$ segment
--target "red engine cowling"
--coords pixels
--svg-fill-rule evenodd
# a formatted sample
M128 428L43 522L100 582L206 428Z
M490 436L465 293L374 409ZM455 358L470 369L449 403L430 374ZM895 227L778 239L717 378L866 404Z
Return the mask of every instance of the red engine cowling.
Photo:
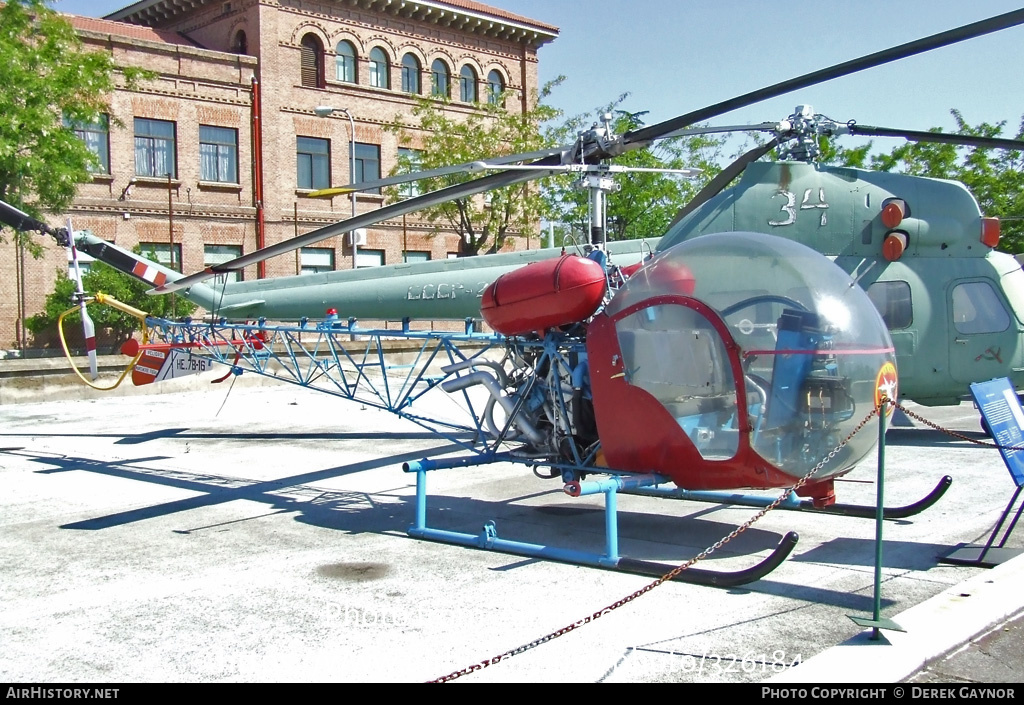
M576 255L564 255L557 259L532 263L501 276L484 291L481 307L483 318L491 328L504 335L520 335L581 321L591 316L602 303L606 285L605 272L598 262Z

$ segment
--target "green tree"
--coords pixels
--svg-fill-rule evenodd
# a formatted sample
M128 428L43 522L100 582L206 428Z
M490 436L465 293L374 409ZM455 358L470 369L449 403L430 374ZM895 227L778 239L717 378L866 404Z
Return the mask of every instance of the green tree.
M107 109L107 97L114 88L119 72L130 83L150 73L136 69L119 69L108 52L86 50L69 22L40 0L7 0L0 8L0 111L0 198L40 219L44 211L61 212L71 204L78 184L90 179L90 168L97 165L96 157L76 135L70 125L96 122ZM40 252L39 247L30 245L35 255Z
M978 201L984 215L999 217L1002 221L1002 236L999 249L1014 254L1024 252L1024 164L1021 151L964 147L948 144L921 142L905 142L894 147L890 152L870 154L873 143L854 149L831 147L827 153L827 162L863 168L869 163L871 169L960 181L967 187ZM1004 137L1005 121L994 124L984 123L974 126L967 124L959 110L953 109L951 113L957 125L956 134L989 137ZM1013 139L1024 139L1024 117ZM932 132L940 132L940 128L933 128Z
M167 296L151 296L146 293L151 285L122 273L100 261L93 261L88 272L83 274L83 287L86 292L94 293L101 292L143 311L154 317L167 318L180 318L191 314L196 309L196 305L181 297ZM53 292L47 296L43 312L27 319L25 328L37 335L54 329L61 314L74 306L74 298L77 288L75 281L63 271L59 271ZM98 332L106 330L116 343L125 342L140 326L138 319L108 306L92 305L88 310ZM81 341L80 315L76 312L65 318L64 326L70 341ZM157 258L153 255L148 255L154 262Z
M406 172L432 169L507 155L533 152L551 145L541 130L541 124L558 116L558 111L542 103L557 81L543 87L533 108L524 113L512 112L506 109L502 99L476 105L464 116L455 116L448 101L434 97L419 99L413 111L414 124L391 124L387 129L400 135L401 145L411 146L410 128L422 131L425 139L400 160L399 170ZM474 255L486 250L493 252L500 250L508 237L516 233L535 234L545 205L535 185L517 184L424 209L421 214L429 222L440 223L459 234L462 243L460 255ZM387 189L389 200L401 200L414 193L425 193L478 178L478 173L456 173Z
M614 176L618 189L608 194L606 212L608 240L636 239L662 236L681 207L721 169L720 161L727 136L697 135L661 140L648 148L629 152L613 160L617 167L652 169L700 169L700 174L695 178L647 171L619 173ZM564 176L551 179L546 186L545 193L553 219L561 222L561 230L583 235L589 240L589 191L579 186L576 177ZM629 112L620 108L629 94L624 94L615 101L596 111L598 115L612 114L610 125L614 134L620 135L643 126L645 112ZM589 121L588 116L576 116L550 131L551 140L556 143L571 142Z

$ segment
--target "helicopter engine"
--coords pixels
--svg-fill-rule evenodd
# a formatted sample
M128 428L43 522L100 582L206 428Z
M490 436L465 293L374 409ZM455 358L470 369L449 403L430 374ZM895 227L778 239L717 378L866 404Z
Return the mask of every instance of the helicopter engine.
M484 319L494 330L515 340L501 363L470 360L443 368L446 373L472 368L476 371L443 384L448 393L481 384L490 395L481 418L491 436L505 440L522 440L527 446L519 454L579 461L586 448L597 441L586 358L584 322L592 316L605 301L607 290L606 270L598 259L569 254L559 258L533 263L502 275L483 291L481 309Z

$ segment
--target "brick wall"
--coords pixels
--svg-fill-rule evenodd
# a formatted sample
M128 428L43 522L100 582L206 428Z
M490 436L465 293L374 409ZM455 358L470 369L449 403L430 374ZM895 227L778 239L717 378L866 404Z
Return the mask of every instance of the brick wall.
M345 4L333 2L234 0L183 11L167 2L168 16L146 19L151 29L114 22L72 17L82 39L94 49L112 52L119 64L149 67L160 75L133 90L118 90L110 99L110 172L82 185L71 215L76 229L86 229L129 250L141 243L173 243L181 248L181 269L189 273L204 267L205 245L228 245L249 252L257 248L256 208L253 159L253 78L259 81L263 140L265 244L272 244L350 216L352 207L348 195L326 200L308 199L296 180L296 135L329 140L331 184L349 183L350 121L343 113L318 118L312 110L321 104L349 110L355 122L355 142L380 145L380 172L385 176L397 165L398 138L383 127L412 111L414 97L401 92L401 57L410 52L419 59L421 95L430 91L430 64L440 57L450 68L455 114L466 114L474 108L458 104L458 73L465 64L474 67L479 95L486 96L487 73L498 70L511 96L506 107L516 111L537 88L537 45L553 38L558 30L537 23L538 32L523 31L532 21L465 0L455 3L410 2L414 16L391 15L373 0L359 0ZM431 259L443 259L458 250L458 236L411 216L370 227L364 250L382 251L387 264L401 262L404 249L429 252ZM169 121L174 125L176 176L137 176L135 172L135 118ZM199 125L237 129L238 183L213 183L200 179ZM0 260L0 349L15 346L20 324L14 244L7 242ZM40 310L59 270L66 269L66 253L48 242L44 258L25 262L24 302L29 316ZM323 43L326 80L323 88L303 87L300 70L301 42L310 33ZM336 80L335 49L341 40L350 42L357 51L356 84ZM389 65L390 89L370 86L368 53L375 48L384 51ZM352 248L339 235L315 246L332 249L336 268L352 268ZM266 262L267 277L297 273L298 257L289 253ZM359 194L358 213L384 206L384 196ZM501 30L482 35L477 20L482 16ZM247 55L231 52L244 32ZM255 265L244 272L245 279L257 278ZM527 246L521 241L509 244L509 250Z

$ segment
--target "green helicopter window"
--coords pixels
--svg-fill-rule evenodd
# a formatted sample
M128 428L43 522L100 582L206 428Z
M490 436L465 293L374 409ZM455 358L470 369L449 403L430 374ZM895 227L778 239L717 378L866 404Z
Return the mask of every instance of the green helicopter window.
M868 296L881 315L886 325L889 330L897 330L909 327L913 321L913 312L911 290L909 283L904 281L886 281L872 283L867 290Z
M988 282L977 281L961 283L955 286L952 292L954 326L959 334L976 334L1000 332L1009 328L1010 318L998 296Z

